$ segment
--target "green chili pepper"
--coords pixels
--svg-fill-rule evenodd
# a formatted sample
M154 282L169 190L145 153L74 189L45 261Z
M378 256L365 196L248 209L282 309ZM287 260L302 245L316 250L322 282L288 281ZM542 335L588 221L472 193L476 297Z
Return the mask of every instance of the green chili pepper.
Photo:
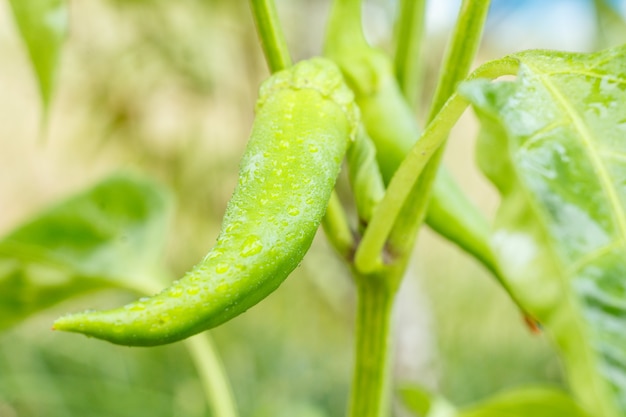
M121 308L99 312L86 312L63 317L54 322L55 329L82 333L118 344L145 346L171 343L216 326L242 313L274 291L300 262L310 245L323 216L349 143L356 132L358 113L352 93L345 85L339 69L329 60L315 58L275 74L262 85L251 136L241 163L239 181L227 208L221 231L216 244L206 257L180 280L156 296L139 300Z

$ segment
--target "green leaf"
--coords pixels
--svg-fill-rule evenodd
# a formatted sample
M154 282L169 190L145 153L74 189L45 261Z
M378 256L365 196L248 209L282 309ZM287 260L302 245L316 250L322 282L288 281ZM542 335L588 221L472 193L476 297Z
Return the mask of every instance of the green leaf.
M30 59L37 77L44 110L48 107L51 98L56 70L60 55L62 44L67 34L68 20L68 13L66 0L8 0L12 7L14 18L20 33L29 53Z
M490 84L485 81L470 82L460 88L473 105L483 125L478 147L479 166L500 191L502 199L495 221L491 242L507 285L519 304L546 329L560 350L572 389L586 409L604 417L624 416L626 409L626 46L592 54L578 54L543 51L530 51L511 56L521 62L517 81Z
M572 398L562 391L553 388L541 387L530 387L516 390L498 395L482 403L464 410L459 415L459 417L564 417L591 417L585 411L580 408Z
M165 238L165 231L170 210L170 199L157 184L136 177L117 175L106 180L47 211L17 229L0 241L0 329L5 328L43 309L73 296L97 289L115 287L134 289L144 288L157 277L162 277L159 271Z

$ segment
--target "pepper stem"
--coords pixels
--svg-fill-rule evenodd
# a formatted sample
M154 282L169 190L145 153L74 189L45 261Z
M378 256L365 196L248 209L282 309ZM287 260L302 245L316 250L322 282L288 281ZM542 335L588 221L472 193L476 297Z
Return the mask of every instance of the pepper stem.
M270 72L273 73L290 67L292 63L283 31L279 21L277 11L273 0L250 0L251 8L258 33Z

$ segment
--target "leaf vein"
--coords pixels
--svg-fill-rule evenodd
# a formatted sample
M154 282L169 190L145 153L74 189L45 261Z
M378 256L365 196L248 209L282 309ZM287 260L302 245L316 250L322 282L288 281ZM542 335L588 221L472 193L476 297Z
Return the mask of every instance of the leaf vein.
M569 266L566 272L571 276L572 276L586 266L592 262L600 258L604 255L620 247L626 247L624 241L620 239L611 242L587 254Z
M611 75L579 70L573 70L569 71L563 71L547 72L543 73L544 76L565 75L570 75L574 74L583 75L592 78L610 81L617 83L617 84L626 85L626 78L615 77Z
M524 142L520 148L520 150L527 150L533 145L544 140L546 140L546 136L543 136L544 134L560 127L565 126L568 122L566 118L550 123L546 125L540 129L532 133Z
M615 186L607 169L603 163L599 150L594 144L592 134L581 116L568 102L561 91L544 75L538 76L550 93L569 117L573 124L576 131L578 131L583 147L587 150L587 154L594 170L598 176L604 192L612 209L613 217L617 224L622 241L626 241L626 208L622 206Z
M604 149L606 150L601 150L600 153L604 158L610 159L614 159L626 162L626 152L622 152L613 150L608 150Z

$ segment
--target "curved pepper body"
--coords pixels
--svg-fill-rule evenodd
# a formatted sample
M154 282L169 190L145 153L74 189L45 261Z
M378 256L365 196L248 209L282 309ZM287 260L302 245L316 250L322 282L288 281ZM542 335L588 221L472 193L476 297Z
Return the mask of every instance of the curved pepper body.
M242 313L274 291L297 266L310 246L323 216L340 169L341 163L355 129L358 116L352 93L344 84L340 72L332 62L322 59L313 59L276 74L263 84L251 135L241 163L238 184L227 207L221 231L215 246L204 259L181 279L157 295L134 302L124 307L108 311L79 313L60 318L54 325L55 329L78 332L119 344L145 346L171 343L216 326Z

